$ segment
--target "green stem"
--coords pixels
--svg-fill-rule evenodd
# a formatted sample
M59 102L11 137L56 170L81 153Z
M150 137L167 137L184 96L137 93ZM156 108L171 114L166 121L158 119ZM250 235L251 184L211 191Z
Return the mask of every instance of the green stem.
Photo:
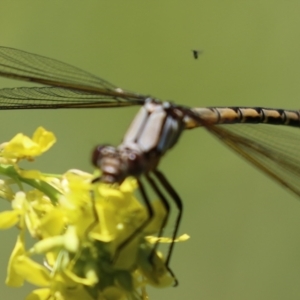
M20 175L13 165L10 165L0 164L0 174L5 175L11 178L21 187L21 182L22 182L39 190L49 197L52 203L56 204L61 193L55 188L50 184L42 180L37 179L25 178L21 176Z

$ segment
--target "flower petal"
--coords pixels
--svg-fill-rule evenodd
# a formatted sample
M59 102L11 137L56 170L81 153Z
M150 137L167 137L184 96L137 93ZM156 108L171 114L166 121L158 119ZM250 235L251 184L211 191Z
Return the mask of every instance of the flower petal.
M32 139L28 137L21 133L18 134L7 143L5 145L1 154L3 156L7 158L27 159L31 159L33 157L40 155L44 152L48 150L56 141L56 139L53 133L46 131L43 127L39 127L34 134Z
M32 140L37 144L40 146L41 152L45 152L46 151L56 142L56 138L52 132L48 131L47 131L42 127L40 127L34 132Z
M19 235L13 251L9 260L8 269L7 271L6 284L7 285L11 287L18 287L22 286L24 282L24 278L17 273L15 269L15 265L17 260L19 256L24 254L25 253L24 242L23 238Z
M50 282L50 275L48 270L44 267L25 256L19 256L16 262L15 263L15 269L16 273L17 273L29 282L35 285L43 287L48 286L49 286Z
M41 289L37 289L35 290L27 296L25 300L47 300L52 298L50 298L51 294L51 291L47 288L43 288Z
M15 210L11 211L7 211L0 213L0 229L7 229L17 224L19 220L20 215L20 211L18 210Z
M154 244L158 242L161 243L170 243L172 242L172 238L166 237L162 237L149 236L145 237L145 239L152 244ZM184 234L174 239L174 242L181 242L186 241L191 237L188 234Z

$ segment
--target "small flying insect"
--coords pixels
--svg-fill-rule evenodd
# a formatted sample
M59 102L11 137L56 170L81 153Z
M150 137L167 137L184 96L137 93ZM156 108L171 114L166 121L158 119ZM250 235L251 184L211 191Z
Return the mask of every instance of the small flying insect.
M203 53L203 50L192 50L194 58L194 59L198 59L199 55Z

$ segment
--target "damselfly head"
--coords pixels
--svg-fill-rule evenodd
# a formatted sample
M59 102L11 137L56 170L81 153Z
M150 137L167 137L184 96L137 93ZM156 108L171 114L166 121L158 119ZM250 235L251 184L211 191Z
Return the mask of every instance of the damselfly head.
M130 176L137 177L142 174L145 168L146 162L144 155L136 149L124 148L116 148L112 146L108 145L98 145L94 150L92 154L92 163L95 167L99 168L102 172L101 176L100 181L107 183L117 183L121 184L126 177Z
M97 145L93 151L92 156L92 163L95 167L99 168L102 172L101 176L100 181L107 183L121 183L125 179L123 170L122 166L122 162L120 157L119 152L115 147L108 145Z

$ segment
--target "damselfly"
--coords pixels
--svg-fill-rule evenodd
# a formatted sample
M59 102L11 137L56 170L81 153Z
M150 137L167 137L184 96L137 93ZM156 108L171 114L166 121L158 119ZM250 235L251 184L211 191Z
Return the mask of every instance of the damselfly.
M264 172L281 184L300 196L300 162L298 158L300 149L300 140L292 134L279 129L273 125L300 127L300 111L251 107L226 107L190 108L161 101L155 98L126 91L100 78L82 70L62 62L11 48L0 47L0 76L38 83L47 86L8 88L0 89L0 110L21 109L93 108L120 107L138 105L142 107L129 128L121 144L117 148L105 145L95 147L92 158L93 164L101 169L102 175L98 180L108 183L120 183L128 176L136 177L150 218L136 231L140 231L152 220L153 212L149 198L140 179L143 175L165 207L168 212L159 236L167 222L170 209L169 203L165 193L173 200L178 210L173 239L176 237L182 214L183 207L182 200L162 172L158 170L159 160L167 151L175 145L184 129L191 129L197 127L203 127ZM168 268L174 243L172 243L165 263ZM120 249L129 241L124 241Z

